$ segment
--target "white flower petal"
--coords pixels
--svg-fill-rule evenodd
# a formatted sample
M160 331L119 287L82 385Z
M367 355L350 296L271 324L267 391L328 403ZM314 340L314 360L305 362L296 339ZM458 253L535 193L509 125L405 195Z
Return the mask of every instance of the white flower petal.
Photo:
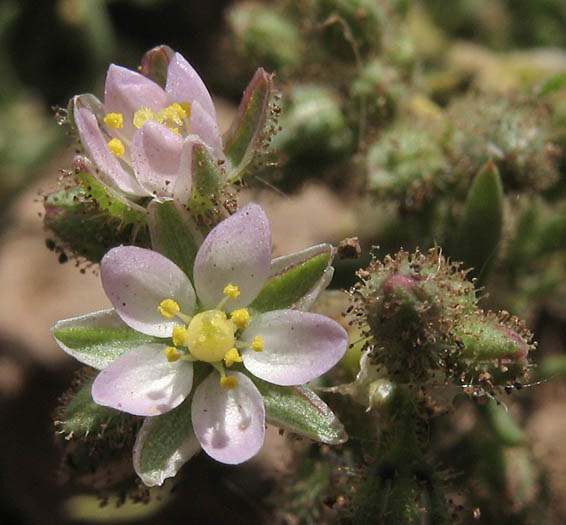
M171 197L180 165L183 140L178 134L155 121L149 119L134 135L131 147L131 158L134 171L139 182L145 189L155 197Z
M127 325L142 333L159 337L170 337L174 327L182 323L178 318L167 319L158 312L158 307L163 299L173 299L178 303L183 313L192 315L195 305L195 296L193 288L188 278L179 267L162 255L154 251L132 246L123 246L111 249L101 260L101 277L104 290L121 318Z
M105 97L104 104L106 113L121 113L123 117L123 127L120 132L125 136L131 138L136 129L133 123L134 112L142 108L148 108L156 112L168 105L168 99L164 90L157 84L143 75L123 67L111 64L107 72L105 87Z
M217 123L215 119L207 113L197 101L194 101L191 107L190 128L191 133L199 136L205 144L213 148L217 156L222 153L222 140L220 131Z
M197 72L181 54L175 53L170 62L168 67L166 87L167 94L171 102L198 102L207 113L216 121L216 115L215 108L207 88Z
M136 196L146 196L149 194L138 183L132 174L125 170L119 160L110 150L106 140L100 129L97 121L93 113L87 109L83 108L75 107L74 114L74 120L76 124L82 144L89 156L96 164L98 171L93 174L105 184L109 185L118 189L129 195Z
M214 371L199 385L195 391L192 404L192 420L195 433L206 453L218 461L229 464L238 464L251 458L259 451L264 441L265 431L265 411L262 397L258 390L249 378L240 372L228 372L237 378L238 384L237 388L229 390L221 388L219 381L221 377Z
M278 310L258 315L253 319L248 327L242 334L240 340L251 343L255 336L260 336L264 343L264 351L257 352L250 349L242 350L243 363L248 370L256 376L269 382L280 385L299 385L315 379L329 370L342 358L348 347L348 334L338 323L327 317L318 314L293 310Z
M193 379L193 367L191 363L181 359L170 363L162 351L168 346L160 344L147 344L136 348L120 357L99 373L92 386L92 398L98 404L111 407L134 415L147 416L156 416L169 411L181 404L191 391Z
M194 270L194 279L197 295L205 307L212 308L224 297L223 290L228 283L239 287L241 294L236 300L230 300L224 307L228 311L246 306L256 297L269 276L271 259L271 234L268 220L263 210L259 205L251 203L217 225L206 237L196 256Z

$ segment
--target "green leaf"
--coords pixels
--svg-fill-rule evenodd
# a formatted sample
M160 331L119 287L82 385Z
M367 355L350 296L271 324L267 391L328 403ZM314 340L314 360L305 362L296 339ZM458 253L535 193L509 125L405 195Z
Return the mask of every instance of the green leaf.
M114 435L124 436L125 431L132 429L137 423L138 419L131 415L114 409L96 404L92 399L91 390L94 378L87 381L71 398L64 408L61 415L56 423L59 431L69 439L74 436L85 437L91 436L96 437Z
M205 146L203 144L195 143L192 148L192 168L193 186L189 208L190 212L195 216L201 215L208 211L212 211L217 205L220 198L223 184L226 177L224 172L226 168L212 157Z
M320 244L290 255L274 259L271 266L271 276L259 294L250 305L250 309L256 312L262 312L287 308L293 306L304 311L309 309L329 283L333 274L333 269L330 265L333 258L333 247L329 244Z
M149 486L161 485L165 479L175 476L181 466L200 450L200 445L193 431L191 415L192 394L178 407L160 416L146 418L138 434L134 448L134 468L144 483Z
M264 400L267 422L282 427L299 434L321 442L334 445L344 443L347 439L347 435L341 423L327 405L309 388L302 386L291 387L275 385L264 381L252 375L248 374L262 395Z
M112 308L60 321L52 329L52 333L60 346L68 353L81 362L97 369L103 369L126 352L146 343L163 343L165 340L142 334L125 325Z
M167 201L160 203L153 201L149 206L149 226L152 243L152 248L166 256L181 268L190 279L192 279L194 262L202 236L198 232L189 215L183 207L174 201Z
M266 72L263 68L259 68L254 75L245 91L239 107L237 115L231 127L223 137L224 151L231 163L232 169L229 178L229 182L234 182L240 180L248 167L261 149L267 134L266 127L270 105L273 75Z
M463 213L460 220L454 258L462 260L466 266L474 268L474 275L484 280L495 257L501 238L503 222L503 189L498 169L491 160L481 168L476 176L468 193Z

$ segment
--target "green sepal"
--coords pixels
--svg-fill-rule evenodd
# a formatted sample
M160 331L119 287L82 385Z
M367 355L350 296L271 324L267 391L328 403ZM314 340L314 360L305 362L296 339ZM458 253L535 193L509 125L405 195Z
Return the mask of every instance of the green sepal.
M153 343L160 343L167 344L168 340L146 335L136 331L124 324L112 308L60 321L51 330L53 335L62 349L82 363L100 370L104 368L126 352L144 344Z
M137 425L139 418L114 409L96 404L93 400L91 393L94 377L85 382L77 392L73 394L62 410L61 414L55 422L59 433L64 434L67 439L74 437L111 438L118 438Z
M512 329L502 324L497 324L481 318L478 320L467 322L459 327L456 332L461 344L461 357L465 359L472 359L479 362L503 359L520 363L524 361L531 346L522 339L520 335Z
M304 310L308 310L329 283L333 274L333 269L330 265L334 254L334 248L329 244L320 244L290 255L274 259L271 266L271 275L267 282L249 307L253 312L263 312L294 307Z
M168 67L171 60L175 53L173 49L166 45L159 45L146 52L141 60L140 73L149 78L159 85L164 89L166 85Z
M194 376L192 393L176 408L159 416L146 418L138 434L134 448L133 459L135 470L145 484L149 486L161 485L166 478L175 476L181 466L200 450L200 444L196 437L192 426L191 409L193 395L197 386L210 372L210 367L203 363L194 363Z
M269 133L267 126L269 120L270 102L272 91L273 74L267 73L263 68L259 68L254 75L244 93L236 116L230 128L223 137L224 151L231 164L228 180L231 183L241 180L246 170L263 147Z
M107 214L110 218L119 220L122 225L131 224L138 228L144 227L147 223L147 213L144 208L130 201L115 190L103 184L94 176L87 172L82 172L77 175L85 191L86 196L96 202L101 210Z
M99 262L103 255L111 248L118 245L135 243L141 246L149 246L149 240L144 223L145 219L128 224L118 218L109 215L93 200L83 187L75 186L68 189L59 190L46 196L44 203L45 211L44 222L46 227L54 233L58 239L62 241L64 246L79 256L93 262Z
M166 201L161 203L154 201L148 206L149 216L149 227L152 244L152 248L166 256L182 269L188 277L192 280L194 262L199 246L202 241L201 236L187 211L180 205L174 201Z
M267 422L320 442L335 445L345 443L348 438L343 426L336 416L324 402L311 390L304 386L280 386L269 383L247 373L250 378L263 396Z
M474 268L474 276L485 279L489 268L495 257L501 239L503 220L503 190L499 171L493 162L489 161L478 172L467 195L465 206L460 221L454 255L457 260L463 260L465 266Z
M193 186L190 201L188 207L192 215L197 217L208 211L214 210L218 203L221 193L225 178L225 167L212 157L205 145L200 143L195 143L192 147L192 172Z

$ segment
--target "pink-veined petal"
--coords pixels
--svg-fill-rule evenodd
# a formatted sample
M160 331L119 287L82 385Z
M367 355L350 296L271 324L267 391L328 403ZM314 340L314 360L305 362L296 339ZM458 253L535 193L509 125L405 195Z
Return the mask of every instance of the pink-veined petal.
M222 140L220 131L217 123L215 119L207 113L197 101L192 103L190 121L190 129L191 133L199 136L205 144L213 148L213 149L217 155L222 154Z
M178 134L155 121L149 119L133 136L131 148L131 156L133 168L139 183L155 197L160 198L166 198L171 197L180 165L181 155L183 147L183 140Z
M141 74L123 67L111 64L107 73L105 85L105 99L104 104L106 113L122 113L124 122L121 131L124 136L131 138L136 128L133 124L133 116L136 111L144 107L148 108L155 112L167 106L168 100L166 93L159 85Z
M198 136L190 134L186 137L183 144L178 172L176 177L174 186L172 190L173 197L178 203L187 204L191 196L193 185L193 149L195 145L203 143Z
M228 312L247 305L257 296L270 274L271 250L271 234L268 220L262 208L255 203L251 203L217 225L206 237L196 256L194 270L194 279L197 295L205 307L212 308L224 297L223 290L228 283L239 287L241 294L236 300L229 300L224 307Z
M92 398L98 404L111 407L134 415L147 416L156 416L169 411L181 404L191 391L193 380L193 368L192 363L182 359L173 362L169 362L163 351L168 346L160 344L147 344L136 348L120 357L99 373L92 386Z
M159 337L170 337L174 327L183 323L174 316L171 320L159 314L158 307L163 299L173 299L178 303L183 313L192 315L195 305L195 294L189 279L180 268L167 258L154 251L133 246L122 246L111 249L101 260L101 279L105 292L123 321L129 326L142 333Z
M170 62L168 67L166 87L165 89L169 98L170 102L188 102L192 104L194 101L198 102L207 113L216 121L216 114L213 102L206 86L196 71L181 54L175 53Z
M269 382L280 385L299 385L315 379L329 370L341 359L348 347L348 335L342 326L328 317L313 313L288 309L268 312L253 318L248 327L241 335L240 340L251 343L256 335L263 339L264 347L263 351L257 352L248 348L242 351L243 362L246 368L254 375Z
M265 411L262 396L256 387L248 377L239 372L228 372L237 378L238 386L234 389L223 389L219 384L220 376L214 371L196 388L192 403L192 420L195 433L204 451L213 458L220 462L230 464L238 464L251 458L259 451L264 441L265 431Z
M97 121L93 113L87 109L83 108L75 107L74 118L80 136L81 142L91 159L95 162L98 170L94 175L104 183L116 188L129 195L136 196L147 196L148 194L138 183L132 174L125 170L117 157L113 155L108 146L107 141L101 131Z

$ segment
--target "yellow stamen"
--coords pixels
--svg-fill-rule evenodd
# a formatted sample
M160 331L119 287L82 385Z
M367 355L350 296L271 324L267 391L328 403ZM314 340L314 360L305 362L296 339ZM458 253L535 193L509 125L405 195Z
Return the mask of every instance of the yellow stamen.
M117 157L121 157L125 152L125 147L121 140L116 138L112 138L108 143L108 146L111 152Z
M183 326L176 326L173 330L172 340L175 346L186 346L187 344L188 333L186 328Z
M262 337L260 336L255 336L250 346L251 349L257 352L259 352L263 351L264 347L264 341Z
M229 284L224 288L223 293L231 299L234 300L240 295L240 291L237 285Z
M173 362L176 361L182 357L182 353L178 351L178 349L174 347L167 347L163 351L169 362Z
M178 303L172 299L166 299L161 302L157 308L160 314L167 318L173 318L177 312L180 312L180 307Z
M243 329L247 327L250 319L250 314L246 308L243 308L235 310L231 313L231 319L238 328Z
M244 361L236 348L233 348L227 351L224 357L224 361L227 367L228 367L232 366L236 361L238 363Z
M123 113L107 113L104 118L104 123L110 128L123 128L124 124L123 121Z
M238 387L238 379L234 376L224 376L226 377L221 377L220 382L221 387L224 389L234 389Z
M155 118L155 114L150 108L146 107L142 107L134 113L133 119L133 123L136 128L141 128L147 120Z
M178 104L184 112L183 118L188 119L190 118L191 114L191 103L189 102L180 102Z

